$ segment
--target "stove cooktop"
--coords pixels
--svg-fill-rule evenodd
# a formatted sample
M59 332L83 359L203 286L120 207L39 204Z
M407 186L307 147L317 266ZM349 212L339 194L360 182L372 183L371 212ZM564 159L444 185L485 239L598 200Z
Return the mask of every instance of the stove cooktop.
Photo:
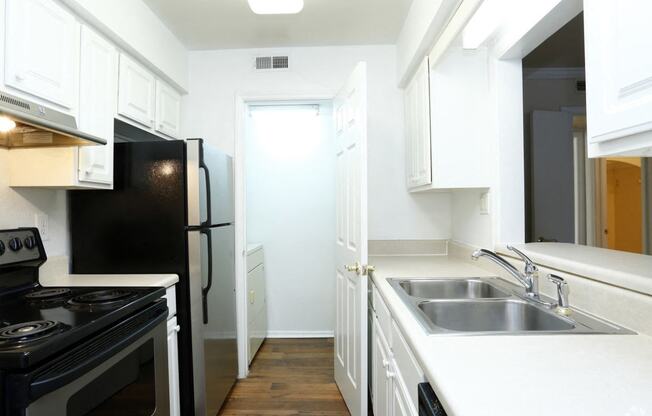
M67 347L103 330L130 314L150 304L165 294L165 288L139 287L111 288L45 288L37 286L30 289L0 297L0 369L26 368L55 355Z

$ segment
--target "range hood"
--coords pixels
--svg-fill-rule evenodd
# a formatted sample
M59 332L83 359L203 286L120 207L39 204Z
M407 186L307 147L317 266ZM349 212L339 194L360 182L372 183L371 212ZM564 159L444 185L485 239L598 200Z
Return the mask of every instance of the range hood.
M0 91L0 147L9 148L46 147L92 145L105 145L107 140L79 131L74 117L33 102Z

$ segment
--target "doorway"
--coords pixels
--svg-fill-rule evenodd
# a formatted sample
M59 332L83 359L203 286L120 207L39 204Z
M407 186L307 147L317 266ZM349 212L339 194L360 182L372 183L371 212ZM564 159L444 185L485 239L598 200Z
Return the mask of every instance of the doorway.
M583 14L580 13L523 59L523 86L526 242L560 242L580 244L631 252L649 254L651 248L648 242L651 233L648 209L651 191L646 159L621 157L589 159L587 155L586 130L586 105L584 69Z
M330 100L313 101L271 102L249 102L246 110L244 153L246 205L245 209L246 239L248 244L261 244L264 252L264 293L255 296L265 298L268 336L278 338L332 337L335 323L334 313L335 291L332 282L332 270L334 262L335 218L335 146L333 126L332 104Z

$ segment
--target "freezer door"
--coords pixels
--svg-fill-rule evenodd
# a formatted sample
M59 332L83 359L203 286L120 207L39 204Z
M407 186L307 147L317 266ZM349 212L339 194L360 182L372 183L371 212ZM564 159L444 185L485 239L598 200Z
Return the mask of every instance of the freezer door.
M191 274L193 338L197 414L216 415L236 379L238 366L236 328L234 225L208 228L190 232L189 241L196 241L199 246L199 273Z
M202 139L189 139L187 143L188 193L188 225L193 226L208 226L224 224L230 224L234 222L234 188L233 165L232 157L204 143Z

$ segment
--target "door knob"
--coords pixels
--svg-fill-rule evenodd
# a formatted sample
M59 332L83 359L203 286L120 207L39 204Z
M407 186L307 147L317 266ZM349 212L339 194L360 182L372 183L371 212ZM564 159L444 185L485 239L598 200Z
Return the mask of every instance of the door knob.
M363 269L359 262L357 262L353 265L345 265L345 269L350 272L354 272L359 275L361 274Z

